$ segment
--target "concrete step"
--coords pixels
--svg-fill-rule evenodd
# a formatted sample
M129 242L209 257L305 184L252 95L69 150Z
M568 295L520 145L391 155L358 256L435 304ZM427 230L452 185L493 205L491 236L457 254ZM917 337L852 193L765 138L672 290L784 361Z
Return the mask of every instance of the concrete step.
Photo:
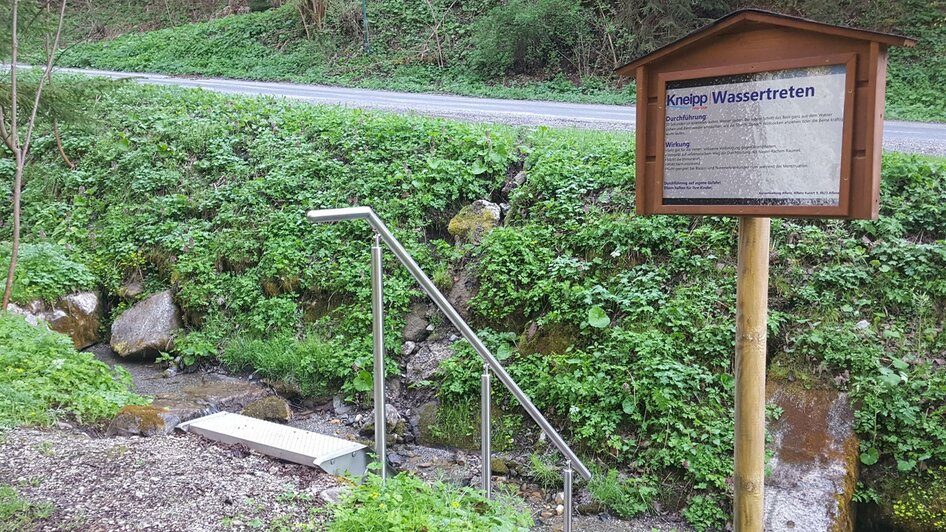
M179 424L178 428L220 442L230 444L240 444L266 455L303 465L317 467L331 474L361 477L365 474L369 460L367 446L358 443L228 412L220 412Z

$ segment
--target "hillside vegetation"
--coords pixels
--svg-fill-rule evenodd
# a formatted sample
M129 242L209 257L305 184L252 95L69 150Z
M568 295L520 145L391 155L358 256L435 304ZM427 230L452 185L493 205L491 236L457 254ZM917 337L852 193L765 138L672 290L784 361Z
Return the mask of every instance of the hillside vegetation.
M373 207L429 273L446 288L460 274L473 276L479 288L469 305L473 323L524 389L599 469L614 468L608 504L625 516L655 508L680 509L698 529L721 525L728 516L731 471L736 223L728 218L634 216L634 143L631 135L496 127L134 85L121 85L103 94L90 110L97 126L64 130L65 148L78 166L65 168L49 135L39 137L24 194L26 241L60 243L96 277L115 316L130 304L120 295L123 283L143 277L147 293L172 286L189 325L175 348L185 364L212 360L223 355L300 385L306 394L322 396L340 391L358 401L371 389L369 253L371 233L365 224L310 225L304 219L305 209L366 205ZM770 370L774 378L802 378L814 386L836 386L848 392L856 407L863 463L873 470L911 472L934 466L946 453L946 160L888 153L884 158L881 219L872 222L774 220L771 262ZM458 344L457 353L426 386L447 405L465 405L478 393L480 365L469 348ZM476 246L456 246L446 227L461 207L481 197L511 205L503 223ZM387 347L399 354L405 313L422 296L405 271L386 260ZM523 169L527 180L506 193L508 179ZM0 165L0 183L9 184L9 169ZM508 396L498 400L515 417ZM388 372L399 372L394 357Z
M614 103L627 103L633 99L633 87L611 75L612 69L677 38L736 8L752 5L827 22L901 33L920 39L916 49L892 49L889 75L888 116L903 119L946 120L946 111L941 96L946 85L946 2L913 0L838 3L722 0L710 3L597 0L502 0L447 1L380 0L368 2L370 53L365 51L360 1L348 0L290 0L271 10L237 15L145 33L131 33L115 39L75 45L63 54L62 63L69 66L331 84L411 91L438 91L473 95ZM125 27L112 21L101 27L114 28L101 34L87 30L98 19L113 21L119 12L137 16L138 8L110 0L105 8L77 6L72 15L71 40L107 37ZM205 13L227 13L218 2L204 0ZM321 5L325 9L321 18L298 8L302 5ZM169 25L183 16L164 17Z

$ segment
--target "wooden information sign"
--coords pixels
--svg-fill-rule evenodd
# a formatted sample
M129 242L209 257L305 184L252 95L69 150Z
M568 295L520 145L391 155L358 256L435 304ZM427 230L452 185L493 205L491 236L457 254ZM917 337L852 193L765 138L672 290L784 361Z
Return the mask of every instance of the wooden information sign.
M915 42L904 37L823 24L759 10L741 10L617 70L619 74L637 78L636 206L638 214L739 215L735 360L734 523L736 532L761 532L764 528L765 380L770 217L800 217L870 219L878 217L887 48L892 45L913 46Z
M884 106L887 49L889 45L912 46L915 42L903 37L824 24L757 10L741 10L617 70L619 74L637 78L637 210L639 214L737 215L867 219L877 218Z

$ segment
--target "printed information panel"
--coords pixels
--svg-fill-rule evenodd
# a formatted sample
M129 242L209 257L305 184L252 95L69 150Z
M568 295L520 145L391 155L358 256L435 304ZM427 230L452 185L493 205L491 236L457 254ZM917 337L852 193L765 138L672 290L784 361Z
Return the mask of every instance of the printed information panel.
M842 64L720 77L668 81L664 147L663 204L668 205L763 205L838 206L840 192L846 69Z

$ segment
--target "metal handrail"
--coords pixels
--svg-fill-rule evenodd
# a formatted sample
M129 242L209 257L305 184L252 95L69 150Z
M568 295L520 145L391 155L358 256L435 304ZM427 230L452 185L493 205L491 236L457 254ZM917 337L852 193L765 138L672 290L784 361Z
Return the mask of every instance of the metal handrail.
M513 394L522 406L566 459L566 463L586 480L590 480L593 475L512 378L466 322L435 285L372 209L368 207L352 207L337 209L309 210L306 216L310 223L365 219L399 260L408 270L424 291L471 345L508 390ZM376 433L384 431L383 400L381 406L376 408ZM489 466L489 459L483 464L484 472ZM380 285L380 279L372 284ZM570 477L566 468L566 479ZM488 383L488 378L483 380Z

